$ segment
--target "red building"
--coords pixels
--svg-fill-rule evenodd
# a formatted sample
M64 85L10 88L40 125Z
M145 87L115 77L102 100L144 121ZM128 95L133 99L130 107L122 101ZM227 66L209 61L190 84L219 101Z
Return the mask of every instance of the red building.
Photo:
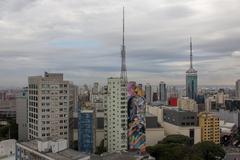
M169 98L169 101L168 102L170 106L177 106L177 102L178 98L174 97Z

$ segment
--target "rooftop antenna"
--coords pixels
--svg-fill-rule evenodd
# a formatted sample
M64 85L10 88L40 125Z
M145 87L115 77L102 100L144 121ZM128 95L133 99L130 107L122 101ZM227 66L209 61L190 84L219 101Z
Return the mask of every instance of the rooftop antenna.
M192 62L193 58L191 57L193 57L192 54L192 37L190 37L190 66L191 70L193 67Z
M119 76L123 79L125 80L123 81L127 81L127 75L126 60L126 54L125 39L125 8L123 5L123 27L122 40L121 55L122 64L121 65L121 76Z

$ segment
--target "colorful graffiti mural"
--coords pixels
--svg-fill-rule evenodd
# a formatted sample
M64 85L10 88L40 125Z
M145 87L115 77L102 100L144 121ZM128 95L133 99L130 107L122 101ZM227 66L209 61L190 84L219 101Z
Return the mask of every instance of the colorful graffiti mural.
M146 141L145 130L146 126L145 113L145 103L144 92L142 88L142 85L136 85L136 82L129 82L128 85L128 131L129 145L129 149L132 150L138 150L142 153L146 152L145 151L146 146L145 141Z

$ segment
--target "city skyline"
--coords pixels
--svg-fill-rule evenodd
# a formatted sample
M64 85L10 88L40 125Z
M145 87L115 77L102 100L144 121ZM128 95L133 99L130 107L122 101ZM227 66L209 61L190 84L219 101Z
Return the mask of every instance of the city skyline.
M91 83L97 81L101 83L106 83L106 78L120 75L119 74L121 58L119 54L119 50L121 43L122 30L121 26L122 6L122 1L114 2L107 0L103 3L92 1L64 1L59 2L34 0L36 1L23 0L10 2L4 1L0 2L1 9L0 14L0 31L2 36L0 38L0 65L1 87L10 86L20 87L26 85L28 76L41 74L43 71L54 72L63 72L66 78L72 80L76 84ZM188 39L190 35L194 38L194 65L198 73L200 85L234 85L238 78L240 66L238 62L240 58L240 48L237 44L239 40L238 18L240 14L237 7L240 3L236 0L224 1L220 4L215 0L210 2L197 0L193 1L186 0L179 2L175 1L167 2L166 0L158 1L153 0L140 2L135 0L132 0L125 3L126 11L126 39L128 53L127 56L128 76L129 80L136 80L145 83L157 84L161 81L165 81L168 84L184 85L185 77L185 72L189 65L189 44ZM236 13L229 18L230 11Z

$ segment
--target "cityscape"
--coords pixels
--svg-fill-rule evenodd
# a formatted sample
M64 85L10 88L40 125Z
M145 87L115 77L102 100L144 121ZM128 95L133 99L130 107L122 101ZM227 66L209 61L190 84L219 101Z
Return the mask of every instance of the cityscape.
M236 0L223 0L220 5L217 1L198 0L174 1L170 2L163 0L136 1L136 0L114 2L107 0L103 3L85 0L81 2L74 0L70 1L64 0L57 2L53 0L15 0L0 2L0 31L2 35L0 41L0 160L141 160L240 160L240 86L239 57L240 49L238 44L240 35L237 21L240 14L239 9L240 2ZM225 16L231 12L230 18Z

